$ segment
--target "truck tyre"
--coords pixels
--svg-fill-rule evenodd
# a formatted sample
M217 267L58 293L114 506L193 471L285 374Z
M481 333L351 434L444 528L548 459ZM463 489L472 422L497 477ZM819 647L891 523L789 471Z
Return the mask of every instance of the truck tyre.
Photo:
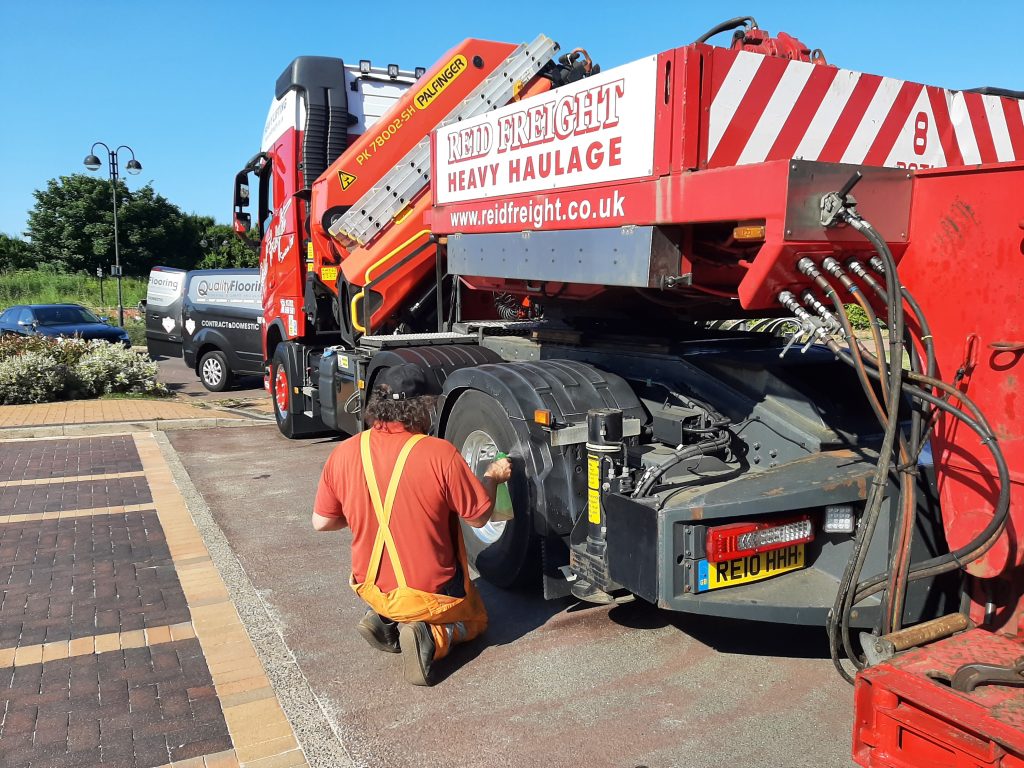
M288 402L293 384L294 374L289 368L288 359L283 345L278 345L273 357L270 374L270 390L274 404L275 417L280 432L288 439L311 436L322 433L325 429L320 422L304 414L289 413Z
M214 392L221 392L229 386L232 376L226 357L223 352L215 349L204 354L200 360L198 370L201 382L207 390Z
M537 575L531 506L529 502L529 488L522 461L512 454L513 475L508 484L515 514L511 521L489 522L484 528L473 528L463 523L462 527L469 562L487 581L504 588L525 586ZM511 454L517 443L516 433L506 413L497 400L479 391L470 390L462 394L454 404L446 425L445 438L455 446L477 476L482 477L487 467L498 452Z

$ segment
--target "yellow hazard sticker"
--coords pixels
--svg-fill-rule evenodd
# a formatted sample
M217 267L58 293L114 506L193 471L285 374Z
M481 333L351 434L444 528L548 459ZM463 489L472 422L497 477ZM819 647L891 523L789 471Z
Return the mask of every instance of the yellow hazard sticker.
M328 267L326 266L321 268L321 279L326 282L336 281L338 276L338 267Z
M460 54L454 57L431 78L424 87L419 90L414 98L414 102L417 108L422 109L426 107L465 70L468 64L466 57Z
M600 524L601 520L600 499L600 457L593 455L588 455L588 522L595 524Z
M312 263L314 260L314 249L312 241L307 243L307 262Z
M357 179L356 176L348 172L339 169L338 174L341 187L343 191L348 189Z
M340 368L349 369L349 357L345 355L338 355L338 364Z

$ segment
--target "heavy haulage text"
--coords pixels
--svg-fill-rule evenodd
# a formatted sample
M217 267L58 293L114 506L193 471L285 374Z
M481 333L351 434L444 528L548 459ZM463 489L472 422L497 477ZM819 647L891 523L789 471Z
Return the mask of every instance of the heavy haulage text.
M583 148L557 149L523 157L508 158L504 163L491 163L473 168L461 169L448 173L448 191L458 191L484 189L502 184L530 181L538 179L557 178L588 170L593 171L603 167L615 167L621 165L622 160L620 135L605 141L596 141Z
M447 172L448 191L466 191L541 179L551 179L622 164L622 136L601 136L598 132L618 127L620 120L619 111L625 91L625 81L617 80L534 105L524 105L523 109L497 116L492 123L486 122L457 130L448 135L448 161L453 164L494 156L496 161ZM534 152L515 152L595 133L591 142Z

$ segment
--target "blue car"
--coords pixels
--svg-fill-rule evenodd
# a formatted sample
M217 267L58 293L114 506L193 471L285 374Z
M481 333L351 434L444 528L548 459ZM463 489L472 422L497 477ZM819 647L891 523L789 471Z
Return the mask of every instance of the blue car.
M12 306L0 313L0 335L15 334L30 336L34 335L50 337L77 337L89 340L98 339L121 344L127 347L131 346L128 334L123 328L112 326L101 320L86 308L76 304L37 304Z

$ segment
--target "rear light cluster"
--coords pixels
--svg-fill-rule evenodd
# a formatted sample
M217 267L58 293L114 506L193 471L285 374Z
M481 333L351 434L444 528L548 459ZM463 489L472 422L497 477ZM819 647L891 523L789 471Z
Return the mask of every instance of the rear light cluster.
M814 537L813 523L808 515L795 518L759 523L742 523L719 526L709 529L706 538L706 557L709 562L720 562L812 541Z

